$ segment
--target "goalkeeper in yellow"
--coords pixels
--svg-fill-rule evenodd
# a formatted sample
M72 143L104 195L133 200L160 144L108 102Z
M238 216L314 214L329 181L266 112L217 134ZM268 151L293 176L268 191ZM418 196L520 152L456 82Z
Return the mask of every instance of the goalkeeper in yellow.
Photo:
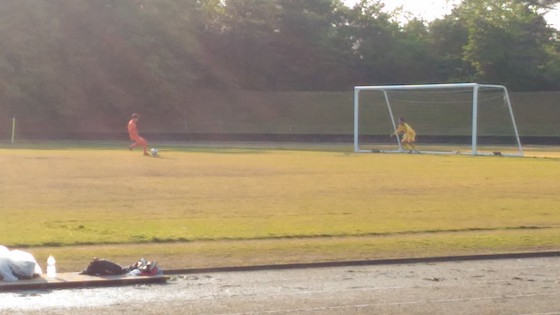
M398 126L396 130L390 136L395 136L402 135L401 142L402 147L406 150L409 150L409 153L416 152L414 153L419 153L415 146L415 141L416 133L410 125L406 123L404 118L400 117L398 121Z

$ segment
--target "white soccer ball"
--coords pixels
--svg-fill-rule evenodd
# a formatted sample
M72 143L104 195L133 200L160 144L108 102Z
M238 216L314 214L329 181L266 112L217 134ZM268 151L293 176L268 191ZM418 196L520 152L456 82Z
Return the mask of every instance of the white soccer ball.
M153 148L151 149L151 153L153 156L157 156L158 154L158 150L157 148Z

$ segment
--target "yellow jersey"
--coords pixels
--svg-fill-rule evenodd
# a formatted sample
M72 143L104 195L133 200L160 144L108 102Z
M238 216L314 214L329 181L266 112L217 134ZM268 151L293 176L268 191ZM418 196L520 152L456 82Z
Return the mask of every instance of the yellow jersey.
M406 123L402 123L401 125L400 123L395 133L397 135L402 134L403 136L402 140L407 140L413 142L415 141L415 137L416 133L412 127Z

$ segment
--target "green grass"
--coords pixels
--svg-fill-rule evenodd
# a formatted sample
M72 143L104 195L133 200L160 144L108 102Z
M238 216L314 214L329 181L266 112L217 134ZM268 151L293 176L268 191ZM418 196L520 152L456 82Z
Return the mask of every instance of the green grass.
M218 265L233 263L291 262L304 260L357 259L547 249L558 249L560 245L559 183L560 171L558 158L525 158L370 154L356 154L337 149L318 151L236 148L160 148L161 158L142 157L140 152L90 147L51 148L47 149L0 148L0 164L3 168L0 177L0 228L3 232L2 245L29 248L41 259L53 251L70 266L81 265L92 256L121 257L157 256L165 259L175 267Z

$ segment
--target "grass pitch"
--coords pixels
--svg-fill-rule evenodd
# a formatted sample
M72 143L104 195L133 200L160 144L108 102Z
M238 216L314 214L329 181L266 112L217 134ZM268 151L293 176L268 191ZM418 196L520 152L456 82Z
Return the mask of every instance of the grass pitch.
M40 262L50 253L57 255L61 270L75 270L86 265L90 257L97 256L124 263L131 263L139 257L157 259L169 268L180 268L235 264L295 262L501 252L560 248L560 183L560 160L556 158L525 158L383 154L357 154L336 150L314 151L268 149L202 148L195 149L161 148L159 158L144 157L137 151L79 147L42 149L0 149L0 183L2 246L30 248Z

